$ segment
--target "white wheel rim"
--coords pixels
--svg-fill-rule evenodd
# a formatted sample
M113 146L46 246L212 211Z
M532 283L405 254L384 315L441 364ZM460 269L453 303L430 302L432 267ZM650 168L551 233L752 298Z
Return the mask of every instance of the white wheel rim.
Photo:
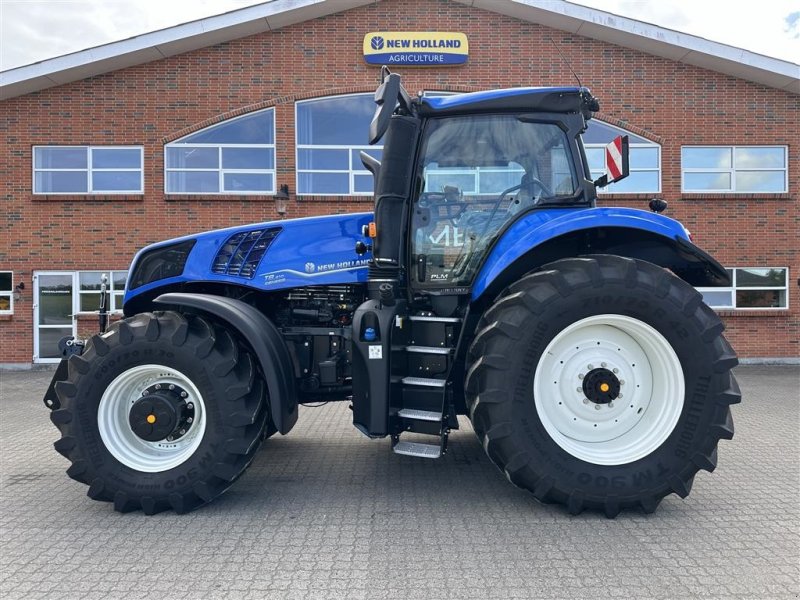
M602 465L617 465L630 463L650 455L670 436L678 421L684 405L685 383L680 361L669 342L653 327L635 318L614 314L602 314L582 319L562 330L548 345L539 362L534 376L534 394L536 410L543 426L554 442L574 457L590 463ZM619 381L619 396L610 403L601 404L588 400L582 381L590 371L599 367L613 372Z
M105 390L98 407L98 424L100 435L106 448L121 463L137 471L154 473L169 470L181 464L193 455L202 441L206 426L206 411L202 396L191 380L180 371L161 365L149 364L135 367L127 370L115 378ZM194 405L194 414L191 425L178 440L150 442L139 437L131 428L128 415L134 403L141 398L145 389L158 384L166 386L175 385L186 392L185 401Z

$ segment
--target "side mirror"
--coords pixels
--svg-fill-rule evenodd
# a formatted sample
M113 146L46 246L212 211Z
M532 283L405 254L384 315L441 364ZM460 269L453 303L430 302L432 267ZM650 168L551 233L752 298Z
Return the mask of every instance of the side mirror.
M400 76L397 74L389 73L387 68L386 73L381 84L376 91L374 96L374 100L377 106L375 113L369 127L369 144L373 145L382 137L388 128L389 122L397 104L398 98L400 91Z
M606 164L608 172L593 182L596 187L604 187L611 183L619 181L625 178L629 175L629 139L627 135L623 135L616 138L606 146L605 151Z

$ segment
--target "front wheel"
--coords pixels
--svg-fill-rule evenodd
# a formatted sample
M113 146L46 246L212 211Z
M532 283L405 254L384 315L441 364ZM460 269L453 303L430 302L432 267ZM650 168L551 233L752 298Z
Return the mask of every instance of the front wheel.
M718 439L731 439L733 426L729 405L741 399L731 370L738 361L722 334L723 324L692 287L664 269L643 261L603 255L553 262L509 287L486 313L471 348L466 387L472 423L488 454L514 484L529 490L542 501L565 504L573 514L586 508L601 509L611 518L624 508L639 507L651 513L666 494L688 495L696 471L715 469Z
M116 323L108 333L92 337L83 355L70 357L68 379L55 384L61 407L50 415L62 435L54 447L72 463L67 472L70 477L89 486L87 494L95 500L113 501L115 510L125 512L141 508L145 513L152 514L170 508L182 514L218 497L240 476L252 460L267 430L268 414L266 387L248 350L226 328L198 316L184 316L174 312L143 313Z

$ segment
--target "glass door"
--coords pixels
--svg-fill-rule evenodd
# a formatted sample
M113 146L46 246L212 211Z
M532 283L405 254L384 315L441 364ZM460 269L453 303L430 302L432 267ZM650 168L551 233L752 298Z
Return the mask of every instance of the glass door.
M77 336L77 323L75 317L75 272L36 272L34 276L34 293L36 300L34 307L34 363L48 363L59 362L61 355L58 346L59 341L63 336Z

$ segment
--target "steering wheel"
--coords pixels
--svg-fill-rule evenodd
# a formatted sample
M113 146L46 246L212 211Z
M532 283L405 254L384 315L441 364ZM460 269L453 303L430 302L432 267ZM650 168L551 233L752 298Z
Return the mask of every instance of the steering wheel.
M514 191L520 190L524 187L531 187L535 185L539 187L543 195L548 196L553 196L553 194L549 188L539 179L530 175L524 184L521 183L511 187L501 193L499 197L500 201L507 195ZM518 198L510 204L506 212L511 212L513 208L519 204L519 198Z

